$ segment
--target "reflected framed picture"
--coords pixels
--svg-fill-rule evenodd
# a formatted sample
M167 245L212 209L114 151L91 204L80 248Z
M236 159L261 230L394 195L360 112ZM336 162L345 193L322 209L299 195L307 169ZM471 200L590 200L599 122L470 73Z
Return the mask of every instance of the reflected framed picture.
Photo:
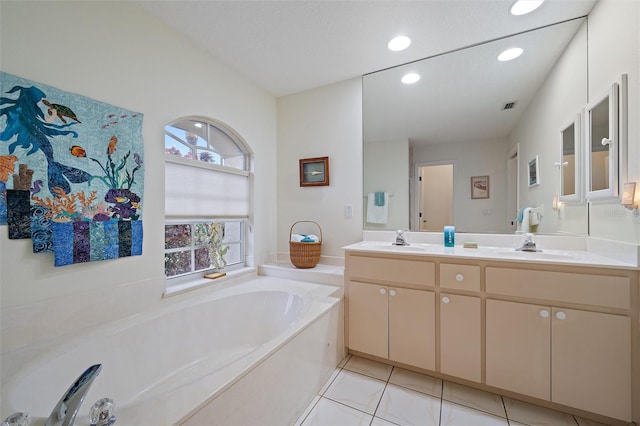
M475 176L471 178L471 199L488 199L490 191L489 182L489 176Z
M539 166L539 157L537 154L528 164L528 186L530 187L538 185L540 183Z
M301 187L317 186L329 186L329 157L317 157L315 158L300 159L299 162L300 184Z

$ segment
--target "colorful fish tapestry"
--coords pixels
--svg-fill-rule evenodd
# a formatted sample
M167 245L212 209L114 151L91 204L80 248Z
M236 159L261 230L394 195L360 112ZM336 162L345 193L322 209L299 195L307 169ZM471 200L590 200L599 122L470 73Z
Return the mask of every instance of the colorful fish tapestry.
M144 115L5 73L0 71L0 225L8 225L9 239L32 238L34 253L53 252L55 266L138 255L142 255L142 211L144 176L142 125Z

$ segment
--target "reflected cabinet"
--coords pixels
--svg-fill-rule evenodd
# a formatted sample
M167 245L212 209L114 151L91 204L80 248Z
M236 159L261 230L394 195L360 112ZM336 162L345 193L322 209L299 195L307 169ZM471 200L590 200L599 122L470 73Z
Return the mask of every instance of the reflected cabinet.
M618 198L620 194L620 182L626 180L627 155L626 151L627 101L627 75L622 75L620 83L613 83L608 90L592 100L585 109L571 119L572 120L560 129L560 159L555 163L560 169L559 192L559 200L563 202L578 202Z

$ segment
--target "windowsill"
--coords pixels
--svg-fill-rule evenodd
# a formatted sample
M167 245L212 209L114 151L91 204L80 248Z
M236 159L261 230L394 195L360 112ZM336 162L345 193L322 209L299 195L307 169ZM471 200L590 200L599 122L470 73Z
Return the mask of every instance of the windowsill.
M194 277L194 279L169 286L167 279L167 288L163 294L163 298L165 298L185 293L194 290L209 286L244 276L255 274L258 268L253 267L242 267L244 268L235 269L227 272L225 276L214 279L209 279L201 277Z

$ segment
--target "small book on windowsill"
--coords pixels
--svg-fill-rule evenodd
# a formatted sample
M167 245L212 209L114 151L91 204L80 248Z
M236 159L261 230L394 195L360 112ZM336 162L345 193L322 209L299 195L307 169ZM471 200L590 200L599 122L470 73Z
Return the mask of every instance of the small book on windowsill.
M226 275L226 272L215 272L217 273L213 273L204 275L204 278L210 279L214 279L222 277Z

